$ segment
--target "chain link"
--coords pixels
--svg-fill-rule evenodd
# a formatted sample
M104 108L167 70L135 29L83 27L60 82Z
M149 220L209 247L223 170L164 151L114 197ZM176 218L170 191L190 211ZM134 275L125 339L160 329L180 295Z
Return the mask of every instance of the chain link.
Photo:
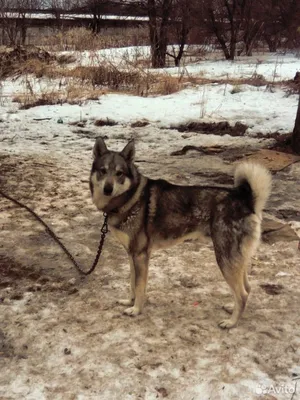
M94 261L91 267L86 271L82 269L73 256L49 226L31 209L29 207L10 196L5 193L0 189L0 194L5 198L9 200L14 203L20 207L25 209L34 216L36 220L37 220L45 227L46 231L61 248L65 253L79 272L83 275L88 275L92 273L96 267L98 263L102 250L104 243L106 235L108 232L108 215L105 213L103 213L104 219L103 225L101 229L101 235L99 244L96 256Z

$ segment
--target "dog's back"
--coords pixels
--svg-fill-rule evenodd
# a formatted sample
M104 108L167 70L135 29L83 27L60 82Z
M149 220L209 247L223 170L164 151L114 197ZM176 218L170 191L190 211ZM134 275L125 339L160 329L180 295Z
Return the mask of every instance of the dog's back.
M155 236L156 242L167 240L169 244L177 243L180 238L184 239L189 236L215 236L213 232L223 227L223 230L232 230L234 225L235 232L245 232L244 225L248 223L247 217L255 215L260 219L262 210L270 193L271 179L270 175L266 169L260 165L249 163L242 163L235 171L235 186L231 188L212 186L178 186L163 180L149 180L148 184L151 188L147 191L150 193L149 210L150 217L148 221L151 225L151 231ZM155 247L164 247L163 243L156 243ZM232 235L226 235L229 241Z

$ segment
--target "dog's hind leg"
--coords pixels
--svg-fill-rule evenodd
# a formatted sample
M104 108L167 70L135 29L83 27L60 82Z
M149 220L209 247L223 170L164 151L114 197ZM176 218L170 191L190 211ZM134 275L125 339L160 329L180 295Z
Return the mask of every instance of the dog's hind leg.
M226 328L228 329L232 328L236 326L246 306L248 295L247 291L244 284L244 279L246 266L243 262L241 265L229 264L227 263L220 266L225 279L229 285L233 293L234 299L234 305L231 317L227 319L220 321L219 326L224 329Z
M246 267L244 271L244 285L246 292L247 290L248 295L250 294L251 288L250 283L249 285L248 274L248 268Z
M244 287L245 289L249 296L251 289L248 279L248 277L247 266L244 271L244 281L243 279ZM234 305L233 303L230 303L223 305L223 307L222 307L227 313L232 314L234 309Z
M134 305L126 309L124 313L131 316L135 316L141 313L143 309L145 301L146 295L146 291L148 275L148 267L149 257L146 251L136 255L132 255L134 269L135 273L134 276L135 280L134 285L135 283L135 298Z
M129 298L125 299L119 299L117 302L122 305L127 306L131 306L134 304L135 296L135 269L133 259L129 254L130 270L130 294Z

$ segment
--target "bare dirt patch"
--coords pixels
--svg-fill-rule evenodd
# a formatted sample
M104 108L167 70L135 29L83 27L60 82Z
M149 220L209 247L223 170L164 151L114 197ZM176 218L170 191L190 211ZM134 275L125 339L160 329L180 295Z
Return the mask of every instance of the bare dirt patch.
M234 126L231 126L228 121L224 121L215 123L216 122L209 123L203 122L193 121L186 124L181 124L177 126L172 126L171 130L172 129L176 129L180 132L195 132L208 133L223 136L223 135L238 136L243 136L245 133L248 127L240 122L236 122Z

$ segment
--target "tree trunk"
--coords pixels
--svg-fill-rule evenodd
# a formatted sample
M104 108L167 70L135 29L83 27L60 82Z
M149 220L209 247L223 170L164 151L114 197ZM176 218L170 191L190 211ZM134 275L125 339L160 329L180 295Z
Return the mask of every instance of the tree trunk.
M246 44L246 56L252 56L252 43L251 45L248 41Z
M292 148L295 153L300 154L300 93L299 95L299 99L297 113L296 117L295 124L292 136Z
M184 51L185 43L181 43L179 49L179 51L174 61L175 61L175 66L178 67L180 66L181 59L184 53Z
M96 15L93 16L92 26L92 30L94 34L99 34L101 30L101 17Z
M212 29L217 38L217 39L220 44L226 60L230 60L231 58L231 56L229 50L227 46L226 41L222 34L218 24L215 17L214 11L210 6L208 9L208 12L211 24Z
M236 35L234 34L231 39L230 45L230 49L229 58L230 60L234 60L235 56L236 48L236 41L237 43Z
M269 46L269 51L272 52L276 52L277 50L278 40L270 38L272 37L268 35L266 35L264 36L266 43L267 41L268 48Z
M27 32L27 27L24 21L23 23L20 30L21 42L22 45L24 46L26 44Z
M157 13L157 6L155 0L148 0L149 31L150 35L151 51L151 60L153 68L164 68L166 63L166 59L168 36L167 38L168 30L169 17L171 10L170 11L172 0L164 0L162 10L162 14L161 18L158 18ZM160 21L160 26L158 26L158 21Z
M187 41L190 29L187 24L187 23L186 19L190 16L183 16L183 18L181 26L180 36L179 45L179 49L178 53L175 58L175 65L177 68L180 64L182 57L184 53L184 49Z

